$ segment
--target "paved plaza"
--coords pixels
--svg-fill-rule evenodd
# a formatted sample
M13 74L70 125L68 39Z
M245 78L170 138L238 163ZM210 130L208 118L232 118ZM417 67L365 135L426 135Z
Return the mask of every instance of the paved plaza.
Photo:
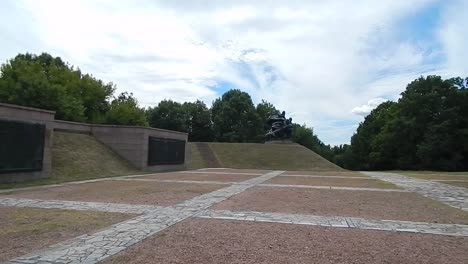
M468 189L438 182L412 178L392 173L355 172L283 171L224 169L217 168L178 172L128 176L0 191L0 208L8 208L13 215L11 208L41 210L46 214L51 210L63 210L77 212L102 212L129 216L106 227L91 230L73 238L50 240L41 248L32 248L25 254L16 254L13 244L9 252L0 252L0 263L2 255L15 256L4 260L13 263L262 263L468 263ZM35 239L34 234L23 239Z

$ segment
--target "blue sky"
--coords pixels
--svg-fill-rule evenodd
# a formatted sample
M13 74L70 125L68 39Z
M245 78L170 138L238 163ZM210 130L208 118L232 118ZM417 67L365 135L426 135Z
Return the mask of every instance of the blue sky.
M385 100L397 100L407 83L422 75L435 74L447 77L468 75L468 54L466 47L468 36L468 1L402 0L310 1L306 0L210 1L206 0L138 1L84 0L80 1L40 0L5 0L0 11L0 34L1 40L0 61L4 62L19 53L30 52L48 52L105 81L111 81L117 85L117 91L131 91L143 106L153 106L163 99L185 101L204 100L208 105L228 89L235 88L248 92L256 103L264 99L272 103L292 117L294 121L312 127L322 141L334 145L348 143L357 126L372 109Z

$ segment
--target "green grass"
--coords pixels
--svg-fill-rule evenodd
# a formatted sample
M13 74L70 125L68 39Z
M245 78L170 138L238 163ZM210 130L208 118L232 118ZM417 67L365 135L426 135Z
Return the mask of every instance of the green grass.
M188 168L191 169L198 169L207 167L206 164L201 156L201 155L196 145L192 143L188 143L189 147L188 148L188 152L187 163L189 164Z
M91 179L144 173L135 168L128 162L123 159L111 150L90 135L59 132L54 132L52 152L52 172L50 178L24 182L0 184L0 189L33 186Z
M222 167L249 169L264 169L287 170L303 170L326 171L342 171L343 169L323 158L314 152L298 144L266 144L244 143L209 143L212 150L213 150L220 162ZM203 159L200 157L195 144L189 142L189 153L194 156L189 159L188 167L192 169L203 167Z

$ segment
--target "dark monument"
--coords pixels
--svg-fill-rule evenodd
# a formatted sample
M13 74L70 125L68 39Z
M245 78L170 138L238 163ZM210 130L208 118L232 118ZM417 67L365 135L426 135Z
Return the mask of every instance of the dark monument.
M286 141L290 141L292 134L292 118L286 119L285 115L285 111L284 111L280 114L278 113L271 115L267 121L267 124L271 127L269 131L265 134L265 141L268 142L280 141L282 142Z

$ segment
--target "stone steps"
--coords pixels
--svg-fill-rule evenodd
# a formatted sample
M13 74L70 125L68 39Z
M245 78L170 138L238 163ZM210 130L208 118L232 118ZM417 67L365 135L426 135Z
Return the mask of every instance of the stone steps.
M202 158L205 163L205 166L209 168L217 168L222 167L218 159L211 148L208 143L202 142L195 142L196 146Z

